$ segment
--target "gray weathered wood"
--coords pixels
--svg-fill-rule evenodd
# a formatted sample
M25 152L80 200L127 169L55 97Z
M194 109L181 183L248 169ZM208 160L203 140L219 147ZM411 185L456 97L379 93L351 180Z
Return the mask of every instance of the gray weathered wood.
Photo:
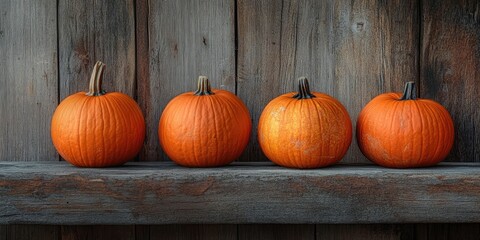
M152 109L151 100L149 89L149 39L148 27L149 15L149 0L137 0L135 3L136 44L136 84L137 88L136 91L137 101L144 114L148 112L147 109ZM148 119L151 121L147 121L146 127L152 129L159 124L157 118L154 122L152 117ZM137 160L145 159L145 152L147 151L142 150ZM146 137L149 139L156 136L156 135L149 136L154 132L150 130ZM149 141L145 141L144 144L147 143L145 147L147 150Z
M203 240L201 239L210 240L237 240L237 225L219 224L195 224L197 225L190 224L187 225L158 225L150 227L150 239L175 240Z
M272 1L238 0L238 95L244 100L251 111L255 126L264 107L272 99L280 94L296 90L296 78L302 76L309 78L313 90L329 94L339 99L347 107L354 125L358 114L365 104L378 94L388 91L401 91L404 81L418 81L418 36L419 32L418 15L418 1L385 1L375 0L349 1L316 1L312 0L280 1ZM266 160L259 149L255 128L247 151L242 160ZM354 140L344 161L357 162L367 162L359 150Z
M60 239L59 236L59 227L50 225L7 225L7 235L6 239L11 240L56 240Z
M419 0L410 1L396 0L391 1L375 0L364 0L360 1L335 1L334 42L336 95L345 105L355 126L360 110L374 97L385 92L401 92L405 82L410 81L418 82L418 77L419 15ZM352 160L356 162L369 161L361 154L355 138L344 160Z
M156 224L179 223L350 223L433 222L480 222L480 165L472 163L453 164L445 163L432 168L396 170L367 165L339 165L328 168L306 171L287 169L265 163L236 164L222 168L193 169L180 167L170 163L130 163L126 166L106 169L84 169L73 167L64 162L36 163L1 162L0 167L0 202L6 203L0 206L0 223L93 224Z
M99 59L107 65L102 86L107 92L112 91L125 93L133 97L135 96L135 30L134 5L133 0L110 0L102 1L90 0L86 1L64 0L59 0L58 6L59 42L60 100L72 94L81 91L87 91L88 83L94 63Z
M35 1L20 0L16 1L0 1L0 123L0 161L32 161L59 160L55 150L50 140L50 120L57 103L57 35L56 0L43 0Z
M126 240L135 239L135 226L131 225L124 226L100 225L88 226L61 226L61 240L107 240L105 239Z
M415 224L355 224L341 225L325 224L321 224L316 226L316 239L329 240L349 240L354 238L357 239L382 240L394 240L415 239ZM433 240L434 238L430 238Z
M147 122L146 143L144 149L143 160L167 160L158 143L158 123L162 110L173 97L181 93L195 90L198 76L203 75L208 76L212 83L212 87L235 91L235 45L234 22L234 0L186 1L169 0L165 1L150 1L149 6L148 26L149 40L149 78L139 78L138 85L140 105L144 107Z
M416 239L423 240L429 239L434 240L448 240L452 239L472 240L476 240L480 239L480 224L476 223L475 224L469 223L471 224L462 223L464 224L418 224L416 227Z
M239 225L238 229L239 233L238 238L240 240L312 240L316 239L315 236L315 225L311 224L297 224L293 225L275 224L250 224L246 225Z
M59 94L61 100L74 93L81 91L87 91L89 78L94 64L97 60L101 60L107 65L102 86L108 92L121 92L136 98L136 73L135 62L136 56L135 47L135 6L133 0L110 0L102 1L90 0L86 1L64 0L58 0L59 61L60 81ZM62 239L134 239L135 227L84 227L62 226Z
M476 130L480 128L480 109L477 104L480 96L480 86L478 82L480 78L480 2L475 0L465 1L445 1L425 0L422 5L422 27L421 80L420 93L422 97L434 99L446 107L449 111L453 118L456 132L454 145L448 161L480 161L480 139Z

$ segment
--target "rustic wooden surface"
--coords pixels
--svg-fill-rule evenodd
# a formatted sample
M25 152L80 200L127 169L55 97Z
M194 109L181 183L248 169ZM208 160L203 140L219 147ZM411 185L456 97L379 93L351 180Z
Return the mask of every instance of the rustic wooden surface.
M131 225L126 226L98 225L90 226L61 226L61 238L58 239L67 240L101 240L105 239L126 240L135 239L135 226Z
M480 222L480 165L473 163L447 163L430 168L407 170L388 169L370 165L339 165L324 169L305 171L282 168L268 163L239 163L223 168L189 169L169 163L131 163L126 166L106 169L83 169L74 167L64 162L36 163L0 162L0 202L6 203L0 207L0 223L73 224L162 224L185 223L395 223L448 222Z
M420 240L428 239L443 240L455 239L470 240L476 240L480 239L480 224L476 223L471 223L469 224L418 224L416 227L416 238Z
M57 103L57 46L56 39L57 33L56 0L43 0L35 1L19 0L17 1L0 1L0 120L1 124L0 131L0 160L17 161L39 161L58 160L58 156L50 140L50 120Z
M371 224L369 225L363 224L335 225L329 224L325 224L321 225L317 225L316 230L316 239L329 240L340 240L361 239L396 240L417 239L415 225L413 224Z
M178 240L204 240L233 240L237 239L237 226L233 224L218 224L214 225L210 224L201 224L195 225L158 225L150 227L150 239Z
M275 97L285 92L296 91L296 79L301 76L306 76L310 81L312 90L326 93L339 99L348 109L354 125L358 114L368 101L377 95L386 91L401 91L405 81L418 81L418 39L419 27L418 16L419 6L417 1L388 1L370 0L349 2L345 1L329 1L299 0L270 1L238 0L238 56L237 93L244 100L251 111L254 122L254 129L249 146L241 160L251 161L266 160L261 151L257 142L256 127L260 114L267 103ZM343 162L367 162L359 150L354 140Z
M162 110L171 99L181 93L196 90L198 76L203 75L207 76L210 80L213 88L219 88L235 92L235 46L234 23L234 0L196 1L184 1L168 0L166 1L149 1L148 35L149 53L149 77L141 77L147 82L139 82L139 97L140 103L146 115L147 126L146 139L142 155L142 160L150 161L167 160L159 146L158 137L158 123Z
M7 225L0 225L0 240L7 240Z
M102 83L103 89L109 92L121 92L134 97L136 91L135 70L135 31L134 4L133 0L82 1L68 0L60 0L58 5L59 59L60 82L59 91L61 100L74 93L81 91L88 91L88 82L94 65L97 60L104 62L107 66Z
M421 73L421 96L434 99L446 107L452 115L456 132L454 146L448 161L480 161L480 137L478 137L480 126L480 109L477 101L480 96L480 86L478 82L480 78L480 2L475 0L465 1L444 1L426 0L423 5L422 32Z
M114 0L100 1L91 0L87 1L58 0L59 65L60 77L59 94L61 100L74 93L88 90L88 82L94 64L98 59L107 65L102 84L104 90L108 92L121 92L136 98L136 76L135 11L133 0L124 0L118 1ZM128 228L122 227L84 227L62 226L62 239L128 239L135 234L133 226Z
M238 226L239 230L238 240L303 240L315 240L315 225L309 224L296 224L292 225L280 224L247 224Z
M8 232L7 233L6 239L11 240L55 240L59 239L59 227L50 225L9 225L7 228Z
M359 110L370 98L383 91L400 90L404 81L413 80L419 82L421 97L433 98L447 107L453 116L457 133L455 145L448 161L480 161L480 153L476 129L480 121L476 103L480 62L480 9L478 1L471 0L461 1L398 1L362 0L350 2L301 0L287 1L218 0L201 3L168 0L163 2L143 0L101 1L90 0L83 3L66 0L13 1L0 1L0 86L0 161L28 161L59 160L49 137L50 118L58 101L73 92L85 90L92 64L99 58L107 63L105 89L125 92L136 99L147 117L147 139L139 160L146 161L167 160L158 145L156 133L160 112L171 97L194 87L197 75L204 71L217 86L236 92L248 104L255 124L264 105L274 96L287 91L295 90L294 79L302 74L310 78L313 89L333 95L346 105L354 123ZM317 225L317 236L319 227L332 229L325 234L338 237L364 234L377 239L402 238L396 232L408 232L403 225ZM467 240L469 236L478 236L478 224L437 225L414 225L419 239L455 239L457 235ZM43 233L42 239L56 239L61 237L59 231L50 231L50 226L40 225L0 225L0 239L31 239L35 233ZM255 129L251 145L240 161L266 161L256 144ZM283 225L272 225L266 228L251 228L251 236L267 236L269 232L281 231ZM344 162L365 162L354 141ZM150 239L150 226L135 226L135 238ZM168 225L161 227L164 233L173 233L168 228L191 232L193 226ZM107 227L89 231L105 231L94 236L109 236ZM78 230L78 239L83 236Z

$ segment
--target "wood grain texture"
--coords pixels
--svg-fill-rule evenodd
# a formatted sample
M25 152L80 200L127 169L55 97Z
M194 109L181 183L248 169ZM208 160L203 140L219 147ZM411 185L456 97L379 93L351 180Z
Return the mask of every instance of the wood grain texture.
M135 239L135 226L133 225L122 226L116 225L117 226L109 225L91 225L87 226L61 226L61 240L108 240L112 239L119 240L131 240Z
M203 240L201 239L210 240L237 240L237 225L219 224L191 224L183 225L177 224L175 225L156 225L150 227L150 239L175 240Z
M180 167L171 163L130 163L125 166L105 169L83 169L74 167L64 162L34 163L1 162L0 167L0 202L6 203L0 207L0 223L85 224L160 224L275 223L370 223L473 222L480 221L480 165L473 163L445 163L435 167L420 169L387 169L371 165L338 165L324 169L303 171L283 168L266 163L239 163L221 168L192 169Z
M135 225L135 240L150 240L150 231L151 225Z
M453 240L457 239L468 240L480 240L480 224L476 223L467 224L463 223L464 224L418 224L416 227L416 239L421 240Z
M149 34L148 30L149 20L149 0L136 0L135 3L136 45L136 84L137 88L136 91L137 101L145 116L147 110L152 108L151 96L149 90ZM152 122L147 121L146 127L153 129L153 127L158 125L158 118L156 121ZM142 149L137 160L145 159L145 151ZM145 141L143 145L147 150L149 141ZM150 129L148 136L153 132Z
M316 226L316 239L329 240L349 240L353 238L358 239L381 240L399 240L414 239L416 238L415 231L415 224L371 224L367 225L363 224L349 224L341 225L323 224Z
M475 0L465 1L443 1L425 0L422 5L422 27L421 80L420 93L421 97L434 99L446 107L449 111L454 121L456 134L453 148L448 161L480 161L480 142L479 133L476 129L480 129L480 112L477 101L480 96L480 86L477 82L480 78L480 2Z
M39 161L58 160L58 156L50 140L50 120L57 103L57 35L56 0L43 0L35 1L19 0L17 1L0 1L0 99L0 147L0 161Z
M0 225L0 240L7 240L7 225Z
M7 225L7 238L5 239L12 240L56 240L60 239L59 236L59 227L50 225Z
M90 0L86 1L64 0L59 0L58 6L59 28L59 48L60 96L61 100L74 93L81 91L87 91L91 72L96 61L100 60L106 64L106 68L102 86L108 92L121 92L134 97L136 92L135 75L135 30L134 5L133 0L108 0L104 1Z
M309 224L297 224L293 225L279 224L251 224L247 225L239 225L239 231L238 240L312 240L316 239L315 236L315 225Z
M144 107L147 123L146 142L142 156L144 161L167 160L160 147L158 140L158 123L162 110L173 97L181 93L195 90L198 76L205 75L211 80L212 87L223 89L235 92L235 55L234 0L194 1L184 1L168 0L166 1L150 1L149 6L148 28L149 40L149 77L140 79L139 85L140 105Z
M296 77L305 76L310 80L312 90L326 93L339 99L347 108L354 124L358 114L365 104L377 95L386 91L401 91L404 81L418 81L418 2L368 0L358 1L317 1L309 0L287 1L268 1L238 0L238 95L244 100L251 111L255 126L263 109L268 102L279 94L296 90ZM259 148L255 128L247 151L241 159L245 161L266 160ZM349 162L363 162L367 161L360 152L354 140L344 161Z

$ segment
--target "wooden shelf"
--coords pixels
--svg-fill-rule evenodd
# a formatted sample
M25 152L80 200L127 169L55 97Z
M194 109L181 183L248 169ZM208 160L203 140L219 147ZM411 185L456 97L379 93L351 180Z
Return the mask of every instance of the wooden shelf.
M283 168L266 163L236 163L228 167L201 169L182 168L171 163L141 163L133 162L121 167L102 169L83 169L74 167L64 162L41 163L37 162L0 162L0 224L15 223L56 224L159 224L182 223L394 223L417 222L480 222L480 163L444 163L432 168L401 170L383 168L371 165L338 165L324 169L310 170L296 170Z

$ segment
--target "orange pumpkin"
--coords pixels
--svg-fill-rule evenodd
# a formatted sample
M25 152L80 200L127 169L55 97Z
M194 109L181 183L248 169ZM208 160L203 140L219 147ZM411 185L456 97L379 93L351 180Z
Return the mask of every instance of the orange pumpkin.
M145 122L141 111L135 101L125 94L115 92L107 93L101 89L101 85L105 64L97 62L94 67L90 81L89 92L80 92L72 95L63 100L56 109L51 122L51 135L54 146L62 157L73 165L81 167L103 167L121 165L135 157L142 147L145 135Z
M225 90L211 89L208 78L200 76L198 82L198 89L194 92L190 92L184 93L174 98L168 103L163 112L159 122L158 134L161 146L170 159L180 165L191 167L211 167L224 165L228 164L238 158L246 147L250 136L251 128L251 121L249 111L240 99L233 94Z
M357 122L357 133L358 145L365 156L372 161L382 166L394 168L407 168L428 166L436 164L446 158L453 145L454 139L454 129L453 122L450 115L446 109L438 103L432 100L416 98L415 82L407 82L404 93L389 93L381 94L370 101L360 113Z
M266 106L261 115L258 128L258 138L261 148L267 157L273 162L279 165L292 168L315 168L327 166L338 162L345 154L351 142L352 136L352 126L349 115L344 106L337 100L328 95L316 92L310 92L307 78L302 77L298 80L299 88L299 93L290 93L284 94L274 99Z

